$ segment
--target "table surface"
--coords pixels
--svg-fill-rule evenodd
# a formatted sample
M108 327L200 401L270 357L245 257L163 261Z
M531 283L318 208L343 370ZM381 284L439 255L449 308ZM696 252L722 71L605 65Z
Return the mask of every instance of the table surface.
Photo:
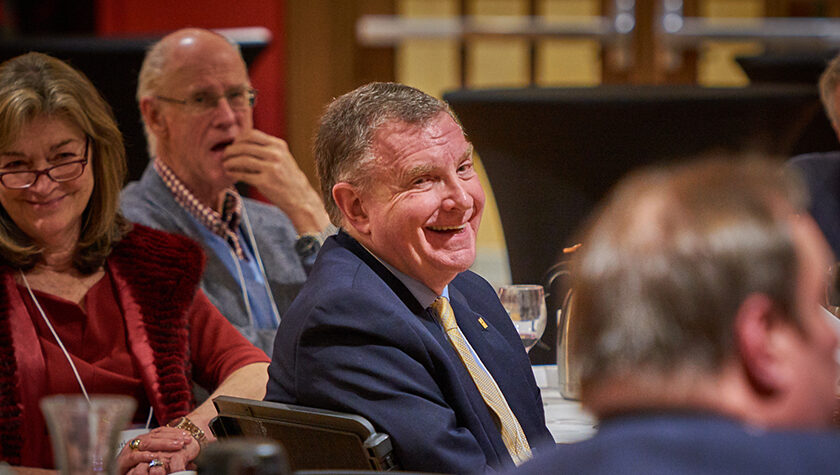
M556 365L537 365L532 367L537 384L541 390L547 426L553 436L556 443L571 443L586 439L595 434L596 419L582 408L580 402L563 398L560 392Z

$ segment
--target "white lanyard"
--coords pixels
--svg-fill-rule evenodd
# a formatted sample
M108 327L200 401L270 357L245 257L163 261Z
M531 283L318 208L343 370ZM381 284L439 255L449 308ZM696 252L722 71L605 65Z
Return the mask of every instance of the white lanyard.
M26 277L22 270L19 270L21 276L31 298L35 304L44 321L54 337L70 365L83 394L90 405L90 399L85 386L72 359L50 321L46 315L30 286ZM153 414L153 408L150 403L150 409L144 430L148 430L150 425Z
M263 283L271 305L272 315L275 325L279 325L280 319L280 315L275 302L264 267L258 247L244 204L241 209L244 227L253 250L254 257L263 278ZM234 252L230 250L237 272L238 279L249 318L252 325L256 322L253 315L244 278L240 264L239 259Z
M82 381L75 365L64 345L34 294L23 271L19 269L19 272L32 300L55 339L70 365L83 394L88 403L90 403L90 399L85 386Z

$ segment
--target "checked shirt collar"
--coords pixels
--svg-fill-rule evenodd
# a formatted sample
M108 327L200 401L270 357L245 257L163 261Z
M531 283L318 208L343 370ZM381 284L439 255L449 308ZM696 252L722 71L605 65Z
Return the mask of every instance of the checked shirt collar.
M236 232L241 218L242 201L240 196L233 187L227 189L221 197L221 213L201 203L188 188L174 173L171 169L158 158L154 159L153 165L156 171L166 186L172 193L177 203L187 211L211 232L225 239L228 244L240 260L246 259L239 237Z

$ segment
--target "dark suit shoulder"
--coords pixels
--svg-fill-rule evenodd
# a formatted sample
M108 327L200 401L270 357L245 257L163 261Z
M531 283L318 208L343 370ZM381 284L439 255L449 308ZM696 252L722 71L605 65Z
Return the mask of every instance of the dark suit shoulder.
M706 413L688 414L650 414L629 416L603 422L597 434L591 439L573 444L559 445L552 451L525 464L513 473L520 475L552 473L622 474L736 474L747 473L780 474L799 473L818 474L837 473L840 462L840 434L772 431L750 428L736 421Z
M822 166L831 166L840 168L840 151L834 151L832 152L824 152L810 153L798 155L791 158L788 163L799 167Z
M460 288L470 289L474 291L481 291L485 292L487 291L494 292L492 286L482 277L474 272L467 270L457 275L450 285L453 285Z
M362 261L351 252L335 244L334 240L328 238L303 288L284 316L277 331L266 399L300 403L301 396L307 404L326 403L314 395L318 392L309 387L314 374L335 376L346 372L336 370L329 362L342 361L353 354L364 355L367 361L376 359L368 351L374 347L385 348L391 361L419 360L429 365L428 341L431 337L423 329L423 323L405 306L388 286ZM325 342L329 342L329 348L324 348Z
M366 328L373 332L379 332L388 327L387 335L394 335L394 326L401 326L405 321L417 318L385 282L368 266L351 252L341 247L325 246L318 258L299 299L310 321L307 325L326 324L333 324L361 329Z
M809 211L818 224L835 253L840 253L840 152L830 152L828 153L814 153L795 157L789 161L789 166L800 173L806 185L810 198Z
M840 151L836 152L814 153L795 156L788 161L789 166L799 171L813 193L813 188L821 183L832 182L837 182L840 177Z

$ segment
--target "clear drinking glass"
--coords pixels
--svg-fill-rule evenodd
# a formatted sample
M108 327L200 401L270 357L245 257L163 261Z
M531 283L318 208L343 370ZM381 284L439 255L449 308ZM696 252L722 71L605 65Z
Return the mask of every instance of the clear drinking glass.
M40 405L48 425L56 468L64 475L116 474L116 450L120 431L125 428L135 410L136 402L130 396L110 395L92 395L89 403L82 394L76 395L59 395L47 396L41 400Z
M511 318L527 351L534 347L546 329L547 313L544 295L544 288L540 285L508 285L499 288L499 299Z

